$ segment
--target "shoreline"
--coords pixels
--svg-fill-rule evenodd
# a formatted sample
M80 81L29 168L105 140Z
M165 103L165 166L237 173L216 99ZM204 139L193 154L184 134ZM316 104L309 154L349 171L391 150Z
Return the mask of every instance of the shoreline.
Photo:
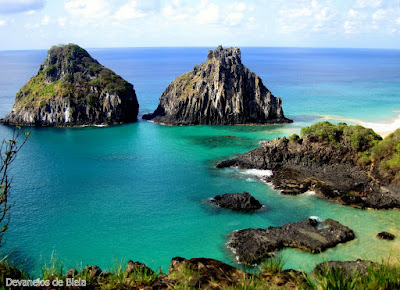
M320 118L328 120L345 121L351 122L373 130L383 138L387 137L389 134L393 133L396 129L400 128L400 115L394 118L392 118L382 122L375 122L365 121L360 119L343 117L341 116L329 115L325 115ZM398 113L398 111L394 112Z

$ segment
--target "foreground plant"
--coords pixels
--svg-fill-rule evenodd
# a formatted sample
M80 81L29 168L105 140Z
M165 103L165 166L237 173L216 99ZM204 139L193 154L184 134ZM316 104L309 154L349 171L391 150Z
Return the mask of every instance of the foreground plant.
M1 189L0 196L0 247L4 244L3 237L8 228L10 217L9 212L13 205L9 203L10 192L11 188L12 180L8 175L9 170L11 165L14 161L18 153L26 142L29 135L29 132L24 133L23 138L21 135L20 127L16 127L13 131L11 138L8 140L3 139L0 146L0 191ZM22 138L22 141L18 141Z

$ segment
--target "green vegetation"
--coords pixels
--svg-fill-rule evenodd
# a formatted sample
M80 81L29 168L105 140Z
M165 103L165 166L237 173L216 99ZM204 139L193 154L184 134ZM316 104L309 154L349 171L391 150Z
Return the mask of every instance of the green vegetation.
M36 108L43 107L51 100L56 100L62 98L68 98L74 100L75 103L87 103L91 105L97 105L99 96L102 91L112 94L117 94L123 97L128 96L132 89L132 86L118 75L104 67L89 55L85 50L78 46L73 44L54 46L48 51L48 56L43 64L43 68L24 85L17 94L16 98L18 108Z
M380 171L385 173L387 178L392 179L398 181L400 180L400 129L397 129L396 131L389 135L383 140L370 149L369 160L374 164L378 165L378 168Z
M194 75L191 71L180 76L175 80L177 87L177 93L179 96L179 100L184 100L189 97L196 96L200 95L199 94L195 89L195 82L200 81L201 77L200 75Z
M357 271L355 270L350 273L346 272L343 268L333 268L325 265L321 271L306 275L307 287L309 289L341 289L345 290L360 289L400 289L400 265L391 265L389 260L379 263L375 263L366 267L365 271Z
M112 268L107 271L94 274L90 268L79 269L72 275L75 280L81 279L86 281L86 286L90 288L105 289L152 289L153 284L164 285L170 289L198 289L203 287L219 289L274 289L282 287L286 289L367 289L400 289L400 264L392 264L389 259L378 263L372 263L363 270L346 271L339 267L334 268L326 265L319 270L308 273L293 271L283 271L284 259L280 256L263 261L256 273L250 274L243 269L243 277L237 277L233 280L228 276L218 281L211 277L204 276L206 272L201 273L201 269L197 270L182 267L168 274L162 273L160 269L154 272L150 269L139 266L127 271L122 261L116 262ZM63 264L53 252L49 263L43 265L41 280L66 280L66 270ZM11 265L3 259L0 263L0 288L4 287L6 278L23 279L35 279Z
M303 138L307 136L317 141L327 141L336 146L342 146L346 144L350 145L357 153L357 162L363 166L370 166L379 177L384 179L389 182L393 181L400 182L400 128L383 139L371 129L365 128L359 125L349 125L342 123L335 125L326 121L317 123L301 129L301 135ZM301 138L295 134L289 137L290 142L296 142L300 143Z
M350 126L345 123L340 123L336 125L332 124L327 121L323 121L301 129L301 136L311 136L315 138L319 141L328 141L332 144L340 146L341 144L348 143L358 152L364 152L368 150L378 143L382 138L371 129L365 128L359 125L350 125Z

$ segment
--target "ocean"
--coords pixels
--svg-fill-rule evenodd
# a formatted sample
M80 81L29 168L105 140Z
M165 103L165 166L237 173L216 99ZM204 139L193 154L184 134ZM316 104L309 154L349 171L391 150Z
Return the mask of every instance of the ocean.
M311 192L297 196L284 196L256 178L264 172L233 169L215 169L216 162L256 148L263 141L298 133L302 127L324 120L364 124L381 131L394 129L398 123L400 112L400 50L281 48L262 48L242 47L242 62L252 71L259 75L274 95L282 98L285 115L294 120L293 124L261 126L203 126L169 127L140 120L136 123L102 128L22 128L30 133L28 141L13 164L10 173L13 177L11 219L2 252L33 273L39 273L41 267L54 252L67 268L95 264L106 270L130 259L167 271L172 257L210 257L236 266L236 258L224 247L230 232L243 228L277 226L315 216L321 219L333 218L354 230L356 239L318 255L291 249L281 251L286 261L285 268L304 269L309 270L320 261L365 258L378 261L390 257L397 259L400 254L400 239L389 241L377 240L376 233L386 230L400 237L400 212L396 210L375 211L355 209L322 199ZM92 56L134 85L140 106L140 116L154 110L163 91L174 78L206 60L207 51L214 48L129 48L87 49ZM16 91L36 73L46 56L46 50L29 51L0 51L0 117L4 117L12 107ZM266 209L252 214L233 212L211 206L207 200L215 195L247 191L266 205ZM0 125L0 139L8 138L14 128Z

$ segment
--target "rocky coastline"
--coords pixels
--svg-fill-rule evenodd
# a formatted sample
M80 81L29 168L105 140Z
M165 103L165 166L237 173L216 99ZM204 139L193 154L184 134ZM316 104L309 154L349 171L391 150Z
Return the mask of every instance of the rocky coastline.
M265 177L265 181L272 183L275 189L281 191L282 194L297 195L311 190L328 199L336 201L342 204L360 208L385 209L400 208L400 197L393 187L383 182L366 167L358 163L359 154L354 148L345 142L335 147L331 142L317 139L313 136L306 136L299 140L292 141L285 137L262 143L259 148L225 161L219 162L216 166L217 168L234 167L245 169L266 169L274 171L271 177Z
M195 66L193 70L178 77L167 87L160 98L159 105L153 113L144 115L143 119L166 125L176 126L181 125L221 125L250 124L257 125L277 123L289 123L293 121L284 116L281 99L274 96L264 85L260 77L253 73L242 64L240 48L234 47L224 49L219 45L214 51L209 50L206 62Z

